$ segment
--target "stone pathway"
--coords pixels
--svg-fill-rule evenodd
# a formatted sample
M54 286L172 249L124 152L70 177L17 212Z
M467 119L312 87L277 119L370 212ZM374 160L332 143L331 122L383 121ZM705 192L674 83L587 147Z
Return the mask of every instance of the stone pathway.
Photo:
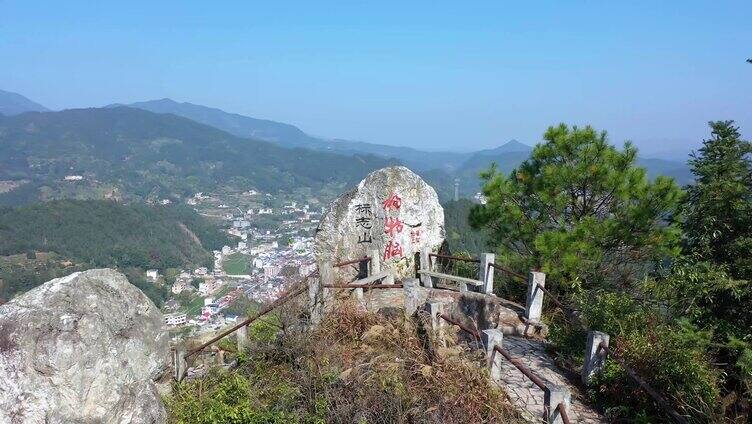
M571 385L563 373L545 351L545 345L542 341L512 337L504 337L503 346L510 354L524 364L544 380L555 384L567 386L572 394L571 399L571 406L568 412L572 423L608 423L604 417L583 402L583 397L578 388ZM518 408L529 412L529 419L534 422L540 422L543 415L544 393L512 364L504 359L502 363L501 384L506 390L512 401Z

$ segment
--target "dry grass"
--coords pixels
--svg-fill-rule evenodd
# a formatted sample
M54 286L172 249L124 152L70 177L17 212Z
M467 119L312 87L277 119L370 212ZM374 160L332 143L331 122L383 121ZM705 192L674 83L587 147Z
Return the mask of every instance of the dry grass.
M291 335L282 340L282 349L294 375L286 376L298 384L310 413L320 413L324 411L310 411L310 407L325 405L325 421L331 423L365 422L370 423L471 422L512 422L516 417L502 392L490 384L481 358L476 354L452 343L437 354L420 322L393 319L388 321L374 314L362 311L349 302L342 302L335 308L314 333ZM276 356L279 350L275 350L269 354Z
M359 310L351 303L343 302L332 311L314 332L288 331L273 343L258 343L250 350L241 367L231 373L247 378L251 386L248 391L254 398L252 406L266 412L277 411L285 414L286 422L347 423L511 423L522 422L500 389L490 383L481 354L451 340L435 350L434 338L420 320L389 319Z

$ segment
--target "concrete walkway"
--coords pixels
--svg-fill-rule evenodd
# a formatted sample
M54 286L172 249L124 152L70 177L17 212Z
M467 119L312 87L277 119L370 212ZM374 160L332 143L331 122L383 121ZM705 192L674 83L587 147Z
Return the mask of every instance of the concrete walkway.
M551 383L567 386L572 394L571 399L571 406L568 412L572 423L608 423L604 417L583 402L583 397L578 387L572 385L545 351L545 344L540 341L515 337L504 337L503 346L514 357L518 359L535 373L543 379ZM543 415L544 393L512 364L506 360L502 360L501 384L506 390L511 400L520 410L527 411L531 422L541 422Z

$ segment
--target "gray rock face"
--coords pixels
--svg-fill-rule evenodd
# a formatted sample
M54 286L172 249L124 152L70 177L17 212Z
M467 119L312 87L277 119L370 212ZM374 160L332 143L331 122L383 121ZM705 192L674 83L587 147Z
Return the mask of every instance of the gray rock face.
M52 280L1 306L0 311L0 424L33 423L161 423L166 421L166 412L153 381L169 366L170 356L167 333L163 331L163 318L156 306L121 274L109 269L95 269Z
M353 190L343 195L331 204L323 217L316 234L314 248L317 260L336 262L366 256L374 249L378 252L382 269L394 269L397 279L414 275L414 257L424 246L436 250L444 239L444 213L434 189L410 170L401 166L380 169L371 173Z

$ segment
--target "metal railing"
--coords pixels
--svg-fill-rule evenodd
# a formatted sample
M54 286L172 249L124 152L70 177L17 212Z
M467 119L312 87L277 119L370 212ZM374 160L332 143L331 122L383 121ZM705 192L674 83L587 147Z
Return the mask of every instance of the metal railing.
M464 257L458 256L446 255L434 253L430 253L428 258L434 258L443 259L449 261L460 261L474 263L480 263L480 260L476 258Z
M597 355L602 350L604 351L622 367L633 380L637 382L640 387L647 392L662 409L674 420L678 423L683 424L687 423L687 420L682 416L654 389L643 379L638 375L636 371L629 366L624 359L624 358L617 354L604 343L600 343L596 352Z
M527 303L531 302L530 293L539 290L555 305L563 312L566 320L577 325L584 330L589 330L577 314L577 310L566 305L541 283L536 283L532 277L527 278L522 274L493 262L486 263L486 276L491 268L499 271L518 281L527 283L528 287ZM675 421L682 424L687 420L675 411L667 401L631 368L627 365L625 360L609 349L607 345L600 344L598 350L603 349L620 364L631 378L650 395L659 407L670 417ZM430 253L429 257L443 258L449 261L452 260L476 263L481 262L476 259ZM459 327L464 331L479 339L479 334L474 330L467 327L453 320L443 313L440 317ZM563 420L569 420L565 411L561 415ZM507 355L500 351L501 354L514 363ZM526 316L531 313L526 306ZM518 367L523 374L527 375L525 371ZM534 378L528 376L535 383Z
M214 337L208 341L203 343L197 347L192 349L185 354L185 359L200 352L206 348L226 337L232 334L241 328L247 326L275 309L283 305L292 299L306 291L308 287L305 283L316 274L316 270L306 276L296 286L301 286L287 292L270 304L263 307L255 314L247 319Z
M498 345L494 346L494 351L500 354L517 368L520 372L534 383L538 387L545 392L548 390L546 383L543 379L538 376L531 370L512 356L509 352ZM480 340L480 335L477 330L470 328L453 319L445 313L440 313L438 316L453 325L457 326L462 330L471 335L477 340ZM569 424L569 418L566 409L566 405L562 402L556 406L565 424Z
M557 405L557 409L561 417L564 424L570 424L570 420L568 414L566 406L564 403L560 403Z
M527 278L523 275L512 270L495 263L489 263L488 266L505 273L506 274L517 278L523 282L527 282Z
M339 268L350 265L359 264L363 263L364 262L370 262L372 261L372 257L368 256L364 256L364 257L348 260L333 264L332 266L335 268Z
M322 287L332 289L363 289L367 290L374 289L386 289L403 288L403 283L396 283L394 284L371 284L367 285L349 284L323 284Z

